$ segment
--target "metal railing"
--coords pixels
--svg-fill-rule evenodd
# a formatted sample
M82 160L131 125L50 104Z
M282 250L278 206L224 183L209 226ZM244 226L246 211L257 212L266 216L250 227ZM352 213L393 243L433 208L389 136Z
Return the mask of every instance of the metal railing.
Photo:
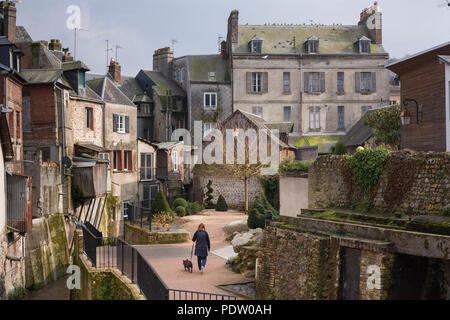
M127 217L126 221L132 224L140 227L145 228L151 231L152 223L151 205L151 201L150 200L146 201L143 201L139 203L133 203L127 204Z
M89 226L82 224L83 236L83 250L84 252L95 268L112 269L118 269L124 275L130 279L132 283L137 285L146 299L151 300L236 300L236 296L212 293L173 289L169 289L165 283L151 265L141 254L137 249L120 238L110 237L97 237L102 234L96 230L92 230L93 226Z

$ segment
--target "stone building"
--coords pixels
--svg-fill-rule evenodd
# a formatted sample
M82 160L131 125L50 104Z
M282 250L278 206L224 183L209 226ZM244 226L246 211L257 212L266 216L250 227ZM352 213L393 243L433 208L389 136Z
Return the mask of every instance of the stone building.
M450 41L387 65L388 69L396 73L400 78L401 85L400 92L402 107L402 117L405 123L402 127L400 147L421 151L450 151Z
M232 69L233 97L234 110L238 109L258 115L270 122L292 122L294 126L290 138L291 143L297 142L301 137L316 136L325 136L334 142L348 130L361 116L368 109L383 105L389 100L389 82L388 73L385 67L388 61L388 56L382 45L381 13L376 3L369 8L362 11L357 25L289 25L285 24L249 25L239 25L239 11L233 10L229 16L227 42L223 46L223 53L229 60Z
M222 55L190 55L173 59L171 63L172 77L186 92L187 100L187 124L186 128L194 135L194 121L202 121L203 136L206 136L209 131L217 127L217 123L219 123L226 119L232 112L231 76L227 62Z
M118 62L112 60L109 67L109 74L87 82L88 86L101 97L105 104L104 119L104 146L107 151L99 154L101 158L109 160L109 176L110 194L118 199L116 206L112 206L111 210L115 213L111 215L113 219L114 230L110 233L118 236L120 228L120 223L123 219L124 204L135 201L137 193L138 173L136 162L138 156L137 151L137 110L136 105L117 87L120 83L120 66Z

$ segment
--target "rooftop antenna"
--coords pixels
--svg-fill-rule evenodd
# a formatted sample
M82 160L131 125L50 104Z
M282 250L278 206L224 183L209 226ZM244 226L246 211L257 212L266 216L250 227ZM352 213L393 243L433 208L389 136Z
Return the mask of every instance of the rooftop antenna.
M116 45L115 48L115 61L118 62L118 55L117 51L118 49L122 49L123 48L119 45Z
M107 65L106 63L107 73L109 69L108 70L109 66L109 51L112 51L112 48L109 48L109 40L105 40L107 44L107 47L105 51L106 51L106 57Z
M173 39L171 40L172 44L172 52L174 52L174 44L179 42L177 41L179 40Z
M445 7L450 8L450 0L444 0L446 1L441 1L441 4L438 5L438 7Z
M224 40L224 37L223 36L219 34L218 37L218 50L220 54L221 52L221 44L223 38Z
M77 30L82 31L89 31L88 29L80 28L74 28L74 59L76 62L76 58L77 42Z

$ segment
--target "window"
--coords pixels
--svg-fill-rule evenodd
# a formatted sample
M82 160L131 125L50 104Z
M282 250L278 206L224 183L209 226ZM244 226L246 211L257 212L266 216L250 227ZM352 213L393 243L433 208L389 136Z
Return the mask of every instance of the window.
M122 151L113 151L113 170L116 171L121 171L122 169Z
M344 106L338 106L338 129L345 129L344 114Z
M337 92L340 93L344 92L344 72L338 72L337 75Z
M361 72L360 75L361 79L360 80L360 91L363 92L370 92L371 90L371 81L372 77L370 72Z
M140 180L154 180L155 176L154 155L154 153L141 153L140 158L141 156Z
M250 42L251 48L251 53L262 53L262 40L251 40L251 44Z
M262 84L261 77L262 79L262 74L257 72L253 72L252 75L252 92L262 92Z
M253 114L262 118L263 116L262 107L258 106L254 106L253 108L252 106L252 114Z
M149 103L141 103L140 108L141 113L144 114L151 114L151 110L150 105Z
M284 122L290 122L291 120L291 107L289 106L285 106L284 109Z
M215 122L204 122L203 125L203 136L206 137L212 130L216 129L217 126Z
M361 109L361 114L362 116L369 110L373 108L370 106L362 106Z
M113 130L114 132L123 133L129 133L129 116L114 114L113 117Z
M213 109L217 108L217 93L204 93L204 108L207 109Z
M124 169L122 170L127 171L131 171L133 170L132 165L132 151L124 151Z
M174 150L173 150L171 154L172 163L172 167L174 172L178 172L179 163L179 158L178 151Z
M216 73L214 72L208 72L208 77L209 81L216 81Z
M86 127L92 130L93 130L93 108L87 107L85 109L86 118L85 116L86 123Z
M319 40L317 38L313 38L313 39L308 40L308 53L318 53L319 51Z
M370 53L370 40L360 40L359 43L359 47L360 53Z
M85 72L79 72L79 87L85 88Z
M23 132L31 132L31 117L30 100L30 96L24 94L22 100L23 100L22 105L23 103L22 111Z
M99 159L105 160L109 161L110 158L109 153L99 153Z
M310 129L313 130L319 130L320 128L320 107L318 106L314 107L310 107Z
M309 92L319 92L320 90L320 76L319 72L312 72L308 74L310 75L309 79Z
M283 75L283 92L286 93L290 93L291 89L290 82L290 73L288 72L284 72Z
M19 139L20 139L22 130L21 127L20 122L21 124L21 113L18 111L15 112L16 118L16 138Z

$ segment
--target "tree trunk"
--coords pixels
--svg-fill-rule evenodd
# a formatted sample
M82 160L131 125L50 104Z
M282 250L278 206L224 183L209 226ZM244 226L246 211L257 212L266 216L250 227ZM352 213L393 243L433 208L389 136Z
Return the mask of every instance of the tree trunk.
M245 178L244 181L244 185L245 201L245 212L248 213L248 203L249 205L248 200L248 178Z

